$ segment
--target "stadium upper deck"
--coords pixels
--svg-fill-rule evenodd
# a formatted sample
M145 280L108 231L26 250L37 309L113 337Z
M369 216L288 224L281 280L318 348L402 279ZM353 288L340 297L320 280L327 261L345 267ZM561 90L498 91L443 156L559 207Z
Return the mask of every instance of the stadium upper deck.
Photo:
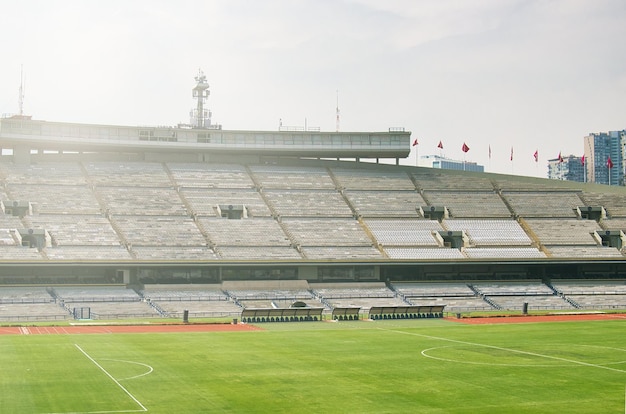
M540 179L400 166L297 158L289 155L301 151L300 157L321 157L336 145L353 157L389 154L379 150L385 139L398 157L409 146L407 133L234 132L177 128L174 140L167 140L162 128L151 129L52 123L2 119L0 134L1 145L14 151L0 160L0 283L50 282L178 282L265 279L307 279L312 281L446 279L477 279L577 277L626 278L623 243L626 229L626 193L620 188ZM328 146L302 142L317 135L329 137ZM230 142L213 142L213 134L234 139ZM198 142L200 133L211 134L211 142Z

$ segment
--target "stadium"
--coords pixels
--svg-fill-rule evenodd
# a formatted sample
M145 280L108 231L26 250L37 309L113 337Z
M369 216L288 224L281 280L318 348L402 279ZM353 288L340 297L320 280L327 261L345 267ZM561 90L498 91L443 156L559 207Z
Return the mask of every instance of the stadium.
M411 133L397 127L384 132L330 132L282 129L278 131L228 131L216 126L136 127L48 122L17 116L0 120L0 195L2 210L0 233L0 320L12 339L3 338L2 367L7 366L1 403L9 412L286 412L290 411L373 412L598 412L600 401L614 413L624 408L623 312L626 307L626 266L625 262L626 194L622 188L497 174L450 171L399 165L410 152ZM84 333L115 333L108 325L208 321L227 321L234 333L194 335L190 333L92 336ZM464 324L467 315L501 315L542 314L605 315L611 321L551 323L546 330L523 324L475 328ZM40 384L28 375L29 368L55 379L68 368L72 375ZM406 360L412 348L422 360L418 368ZM14 398L23 383L29 384L28 398ZM62 333L69 338L44 339L43 333ZM396 159L395 165L380 163L380 159ZM72 331L76 325L89 327L87 331ZM548 376L562 386L546 385ZM212 352L201 352L210 340Z

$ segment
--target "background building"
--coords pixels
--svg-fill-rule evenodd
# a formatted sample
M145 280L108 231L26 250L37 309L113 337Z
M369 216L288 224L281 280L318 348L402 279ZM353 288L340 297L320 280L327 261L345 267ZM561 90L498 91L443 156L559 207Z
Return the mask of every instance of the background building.
M582 182L586 182L586 175L584 171L584 165L582 157L579 157L572 155L565 157L556 157L558 158L548 160L548 178L552 179Z
M587 177L587 181L601 184L618 185L624 185L624 147L626 140L626 130L619 131L611 131L607 133L592 133L584 138L584 152Z
M441 156L435 155L427 155L422 157L421 156L422 160L419 165L435 168L442 169L463 171L480 172L484 172L484 166L480 165L475 162L472 162L460 160L454 160L446 158Z

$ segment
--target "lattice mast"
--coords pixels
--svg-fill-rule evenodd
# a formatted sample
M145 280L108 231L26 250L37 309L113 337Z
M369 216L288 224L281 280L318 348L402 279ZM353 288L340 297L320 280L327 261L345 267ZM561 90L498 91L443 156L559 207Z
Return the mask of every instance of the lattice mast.
M18 100L19 116L23 116L23 109L25 90L23 74L23 64L21 67L20 80L19 95Z
M339 132L340 126L340 113L338 99L338 91L337 89L336 106L336 132Z
M209 128L211 125L211 118L212 114L210 110L204 108L204 104L210 93L209 89L209 85L203 72L200 68L198 74L195 78L196 85L192 90L192 95L197 101L196 109L192 110L190 114L191 120L191 126L199 128Z

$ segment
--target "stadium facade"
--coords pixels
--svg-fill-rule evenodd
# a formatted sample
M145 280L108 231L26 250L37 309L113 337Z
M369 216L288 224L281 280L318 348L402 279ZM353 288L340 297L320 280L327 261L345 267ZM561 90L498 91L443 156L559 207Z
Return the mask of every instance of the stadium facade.
M134 127L48 122L16 117L0 120L0 142L5 153L0 161L0 185L2 205L0 283L125 283L219 283L242 280L303 280L314 282L421 280L626 279L623 243L626 226L626 193L621 188L534 178L397 165L410 151L410 133L398 128L383 132L237 131L188 127ZM362 161L396 157L396 166Z

